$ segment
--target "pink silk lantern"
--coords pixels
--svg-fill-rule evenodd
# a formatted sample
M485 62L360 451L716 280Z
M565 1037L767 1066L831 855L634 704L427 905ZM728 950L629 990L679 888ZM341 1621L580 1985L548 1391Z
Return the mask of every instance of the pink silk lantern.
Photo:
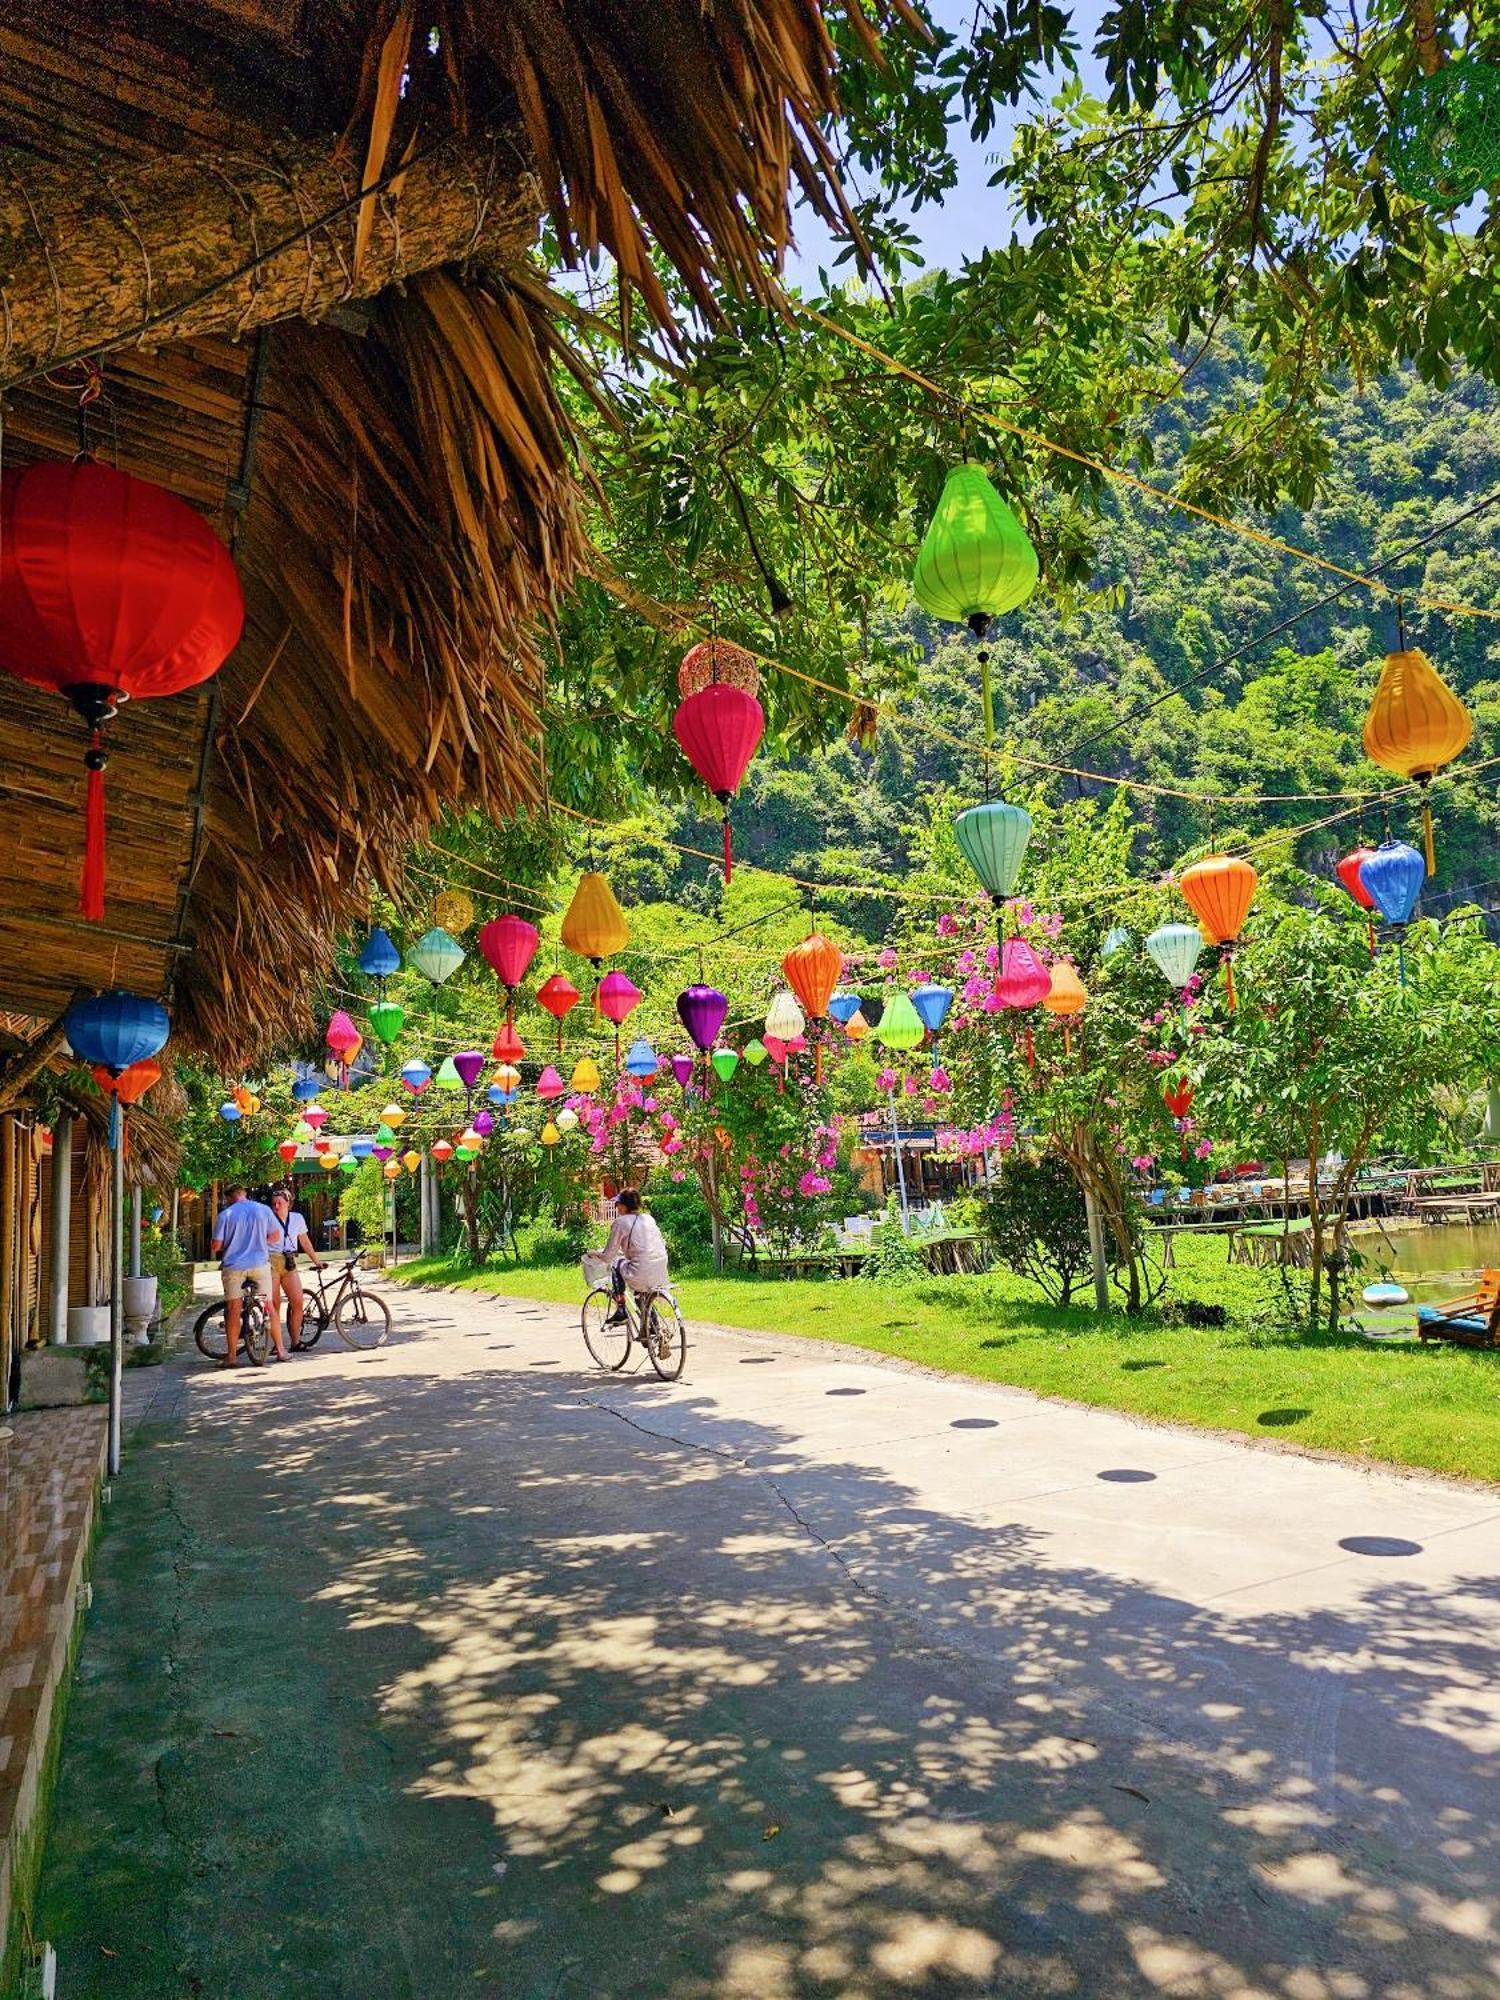
M641 1001L641 992L625 974L615 969L603 974L596 991L595 1002L599 1013L615 1027L615 1059L618 1066L620 1058L620 1026Z
M566 1093L567 1085L557 1069L549 1064L541 1073L536 1086L538 1096L545 1100L551 1100Z
M539 946L539 932L535 926L512 914L506 914L485 924L478 933L478 942L481 952L507 991L507 1023L512 1022L515 992L525 977Z
M674 715L673 729L685 757L721 807L725 882L731 880L733 860L729 807L764 733L764 712L754 695L720 681L712 681L682 702Z
M1041 1003L1051 991L1052 981L1050 971L1024 939L1010 939L1003 943L1000 970L993 989L1002 1007L1009 1010L1026 1011ZM1024 1029L1027 1067L1034 1067L1034 1047L1029 1021Z

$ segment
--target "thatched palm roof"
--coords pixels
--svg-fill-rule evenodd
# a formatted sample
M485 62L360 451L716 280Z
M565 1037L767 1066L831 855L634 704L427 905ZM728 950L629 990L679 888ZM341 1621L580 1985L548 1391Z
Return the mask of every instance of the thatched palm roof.
M163 482L203 510L232 544L249 603L246 635L213 688L125 712L114 733L109 914L98 931L73 920L82 743L63 703L0 682L0 1003L55 1014L75 985L118 981L169 994L181 1036L231 1069L298 1024L308 973L320 970L330 936L446 805L477 804L502 815L537 798L541 764L538 630L584 560L581 476L553 381L560 343L530 259L545 216L566 259L608 251L639 308L670 329L673 308L655 253L703 310L720 284L765 295L785 240L791 186L837 204L821 122L835 106L834 58L821 0L427 0L420 12L406 0L23 0L0 28L0 235L11 247L0 284L0 387L7 383L4 461L71 451L77 398L69 375L38 371L86 352L104 358L108 400L94 408L90 444L126 469ZM849 0L854 35L873 47L873 28Z

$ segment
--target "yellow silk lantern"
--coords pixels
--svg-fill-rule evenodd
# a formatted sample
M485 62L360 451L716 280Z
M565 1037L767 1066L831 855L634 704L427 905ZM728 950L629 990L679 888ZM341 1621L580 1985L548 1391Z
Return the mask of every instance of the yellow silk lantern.
M1421 650L1413 647L1388 653L1363 729L1363 746L1372 762L1422 787L1423 834L1428 875L1435 873L1435 844L1427 787L1435 773L1460 754L1472 738L1472 717Z
M1051 968L1049 990L1040 1003L1048 1013L1063 1022L1065 1052L1071 1052L1071 1022L1082 1014L1087 1002L1087 993L1074 967L1067 960L1057 960Z
M494 1080L497 1087L507 1094L519 1088L521 1083L521 1072L514 1064L501 1064L497 1069Z
M561 940L565 947L597 965L625 948L629 941L630 931L625 915L604 877L593 871L583 874L562 921Z
M551 1147L559 1143L562 1135L556 1123L549 1119L544 1125L539 1136L541 1142L544 1146Z
M336 1171L340 1163L339 1156L329 1147L321 1152L319 1156L321 1166L326 1171Z
M421 1153L414 1149L408 1149L402 1156L402 1162L408 1173L415 1173L419 1168L421 1161Z
M380 1116L382 1124L394 1131L404 1122L407 1116L407 1112L401 1105L394 1103L388 1103L383 1109Z
M569 1088L580 1095L592 1095L601 1088L601 1076L598 1066L592 1057L585 1055L578 1060L571 1074Z

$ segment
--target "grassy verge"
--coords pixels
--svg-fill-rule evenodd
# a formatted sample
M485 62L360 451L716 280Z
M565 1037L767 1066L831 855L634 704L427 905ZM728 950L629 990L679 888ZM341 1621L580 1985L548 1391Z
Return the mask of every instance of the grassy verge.
M1167 1310L1129 1318L1051 1306L1028 1282L1003 1272L977 1278L933 1278L900 1288L832 1278L785 1281L736 1276L685 1276L675 1285L688 1320L823 1339L897 1355L937 1368L1146 1416L1242 1432L1449 1474L1500 1481L1500 1354L1412 1344L1373 1345L1356 1336L1306 1338L1286 1329L1274 1274L1227 1265L1222 1241L1180 1239ZM440 1282L495 1294L576 1305L583 1289L576 1267L500 1268L477 1273L431 1259L394 1274L408 1282ZM1170 1302L1223 1304L1229 1323L1216 1328L1174 1324Z

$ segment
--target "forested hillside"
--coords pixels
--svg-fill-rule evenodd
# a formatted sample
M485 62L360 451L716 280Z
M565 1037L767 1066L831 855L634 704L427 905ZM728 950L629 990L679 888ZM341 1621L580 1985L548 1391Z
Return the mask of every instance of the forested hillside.
M1257 637L1339 590L1341 579L1124 490L1111 497L1094 587L1060 601L1045 579L1029 607L1000 621L993 653L998 741L1018 755L1191 792L1204 802L1132 791L1140 868L1167 867L1197 841L1302 826L1338 810L1340 801L1314 798L1250 807L1207 803L1244 794L1322 794L1392 783L1362 759L1358 733L1383 654L1397 643L1393 604L1365 588L1352 586L1266 644ZM740 852L765 866L826 880L867 882L906 870L913 832L946 790L980 796L983 764L928 728L977 743L982 732L974 640L911 610L903 626L923 655L915 696L867 749L846 739L818 756L757 760L736 813ZM1435 388L1407 374L1347 394L1328 410L1324 497L1304 512L1288 509L1256 525L1337 564L1368 571L1500 487L1500 417L1495 390L1471 376ZM1471 764L1500 751L1500 621L1455 617L1407 603L1407 628L1476 715ZM1409 590L1479 605L1500 603L1500 504L1389 568L1389 580ZM1434 793L1442 824L1438 897L1494 887L1492 858L1499 816L1492 773L1440 781ZM1244 360L1203 363L1157 425L1155 482L1168 486L1187 443L1208 420L1251 400L1253 376ZM1054 800L1100 789L1091 781L1054 776L1017 762L1006 789L1020 797L1041 786ZM1352 843L1354 821L1302 836L1297 858L1311 866ZM714 847L713 822L680 806L667 829L692 846ZM673 892L712 896L713 882L703 862L684 861ZM1409 835L1414 813L1394 828Z

